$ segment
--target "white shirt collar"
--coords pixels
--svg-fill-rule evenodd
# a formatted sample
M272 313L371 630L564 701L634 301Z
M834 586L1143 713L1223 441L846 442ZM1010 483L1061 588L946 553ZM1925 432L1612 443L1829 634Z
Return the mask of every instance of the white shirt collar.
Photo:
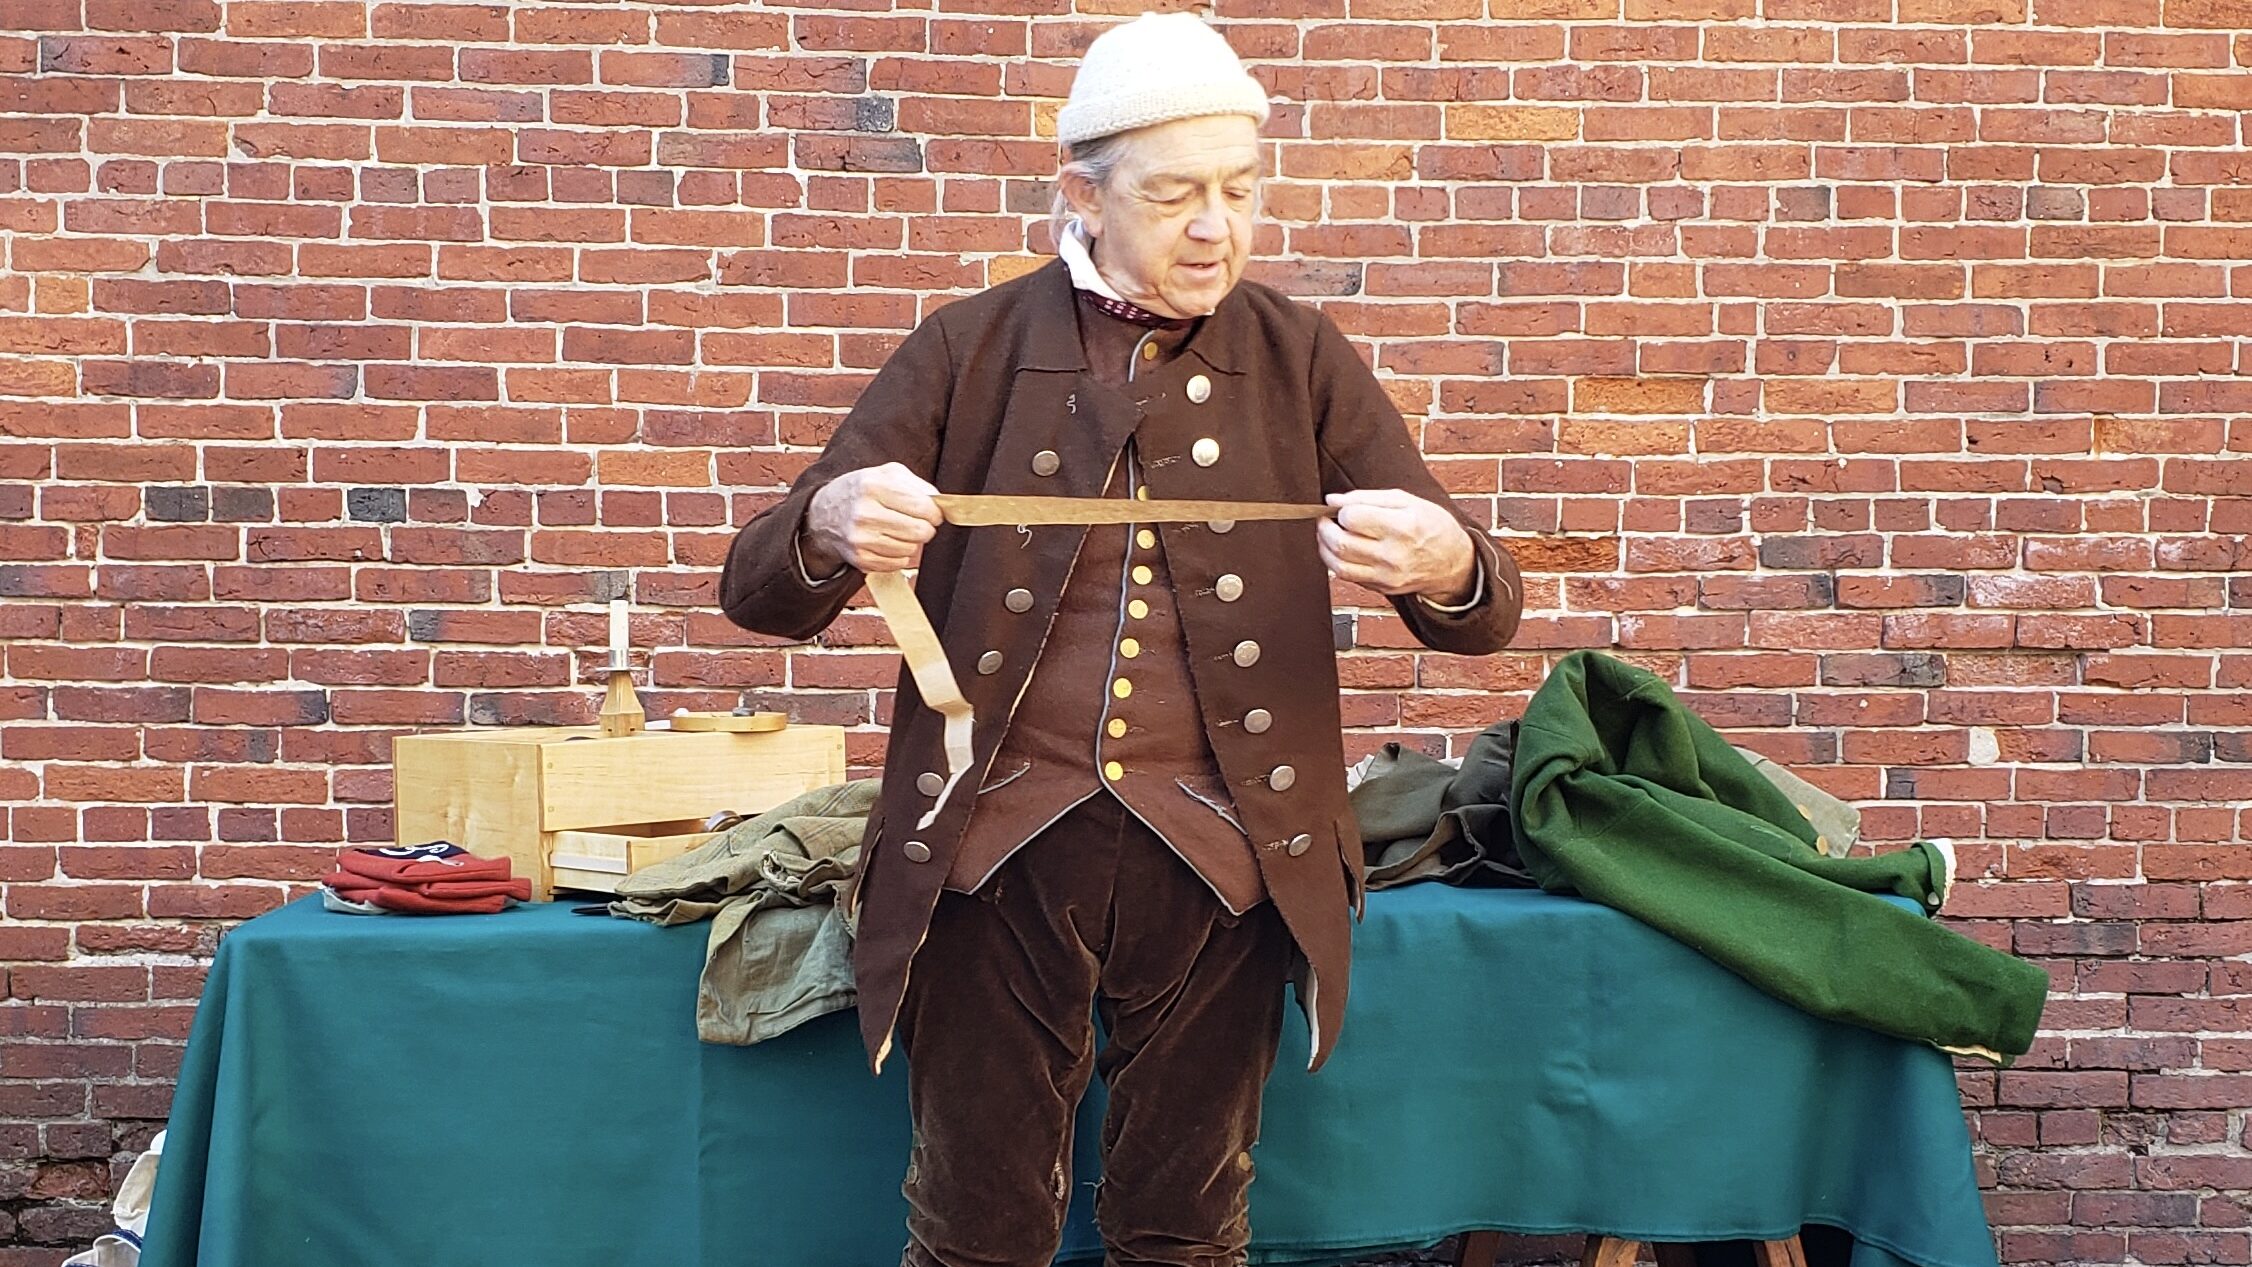
M1068 218L1058 245L1058 253L1067 265L1075 288L1089 291L1106 298L1126 302L1101 276L1091 256L1089 245L1093 239L1087 235L1080 217L1075 215Z

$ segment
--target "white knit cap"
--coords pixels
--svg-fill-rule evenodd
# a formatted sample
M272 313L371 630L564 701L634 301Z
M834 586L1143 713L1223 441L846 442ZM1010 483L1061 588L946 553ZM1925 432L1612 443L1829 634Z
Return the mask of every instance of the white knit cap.
M1243 114L1263 124L1270 115L1265 89L1247 73L1225 39L1193 13L1149 13L1102 33L1088 48L1057 121L1059 142L1067 145L1172 120L1212 115Z

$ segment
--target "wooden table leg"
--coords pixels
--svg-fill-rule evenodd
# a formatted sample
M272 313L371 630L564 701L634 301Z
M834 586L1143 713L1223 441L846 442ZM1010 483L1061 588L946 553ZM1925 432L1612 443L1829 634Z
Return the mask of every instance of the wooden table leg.
M1580 1267L1636 1267L1643 1247L1643 1243L1612 1237L1591 1235L1586 1238ZM1800 1239L1794 1236L1784 1240L1754 1243L1756 1267L1808 1267ZM1457 1267L1491 1267L1498 1248L1498 1233L1470 1233L1463 1238L1463 1252L1457 1256ZM1696 1267L1696 1257L1693 1245L1686 1243L1654 1243L1651 1247L1659 1267ZM1483 1257L1474 1258L1468 1256L1473 1237L1485 1237Z
M1454 1262L1456 1267L1494 1267L1500 1249L1501 1232L1487 1230L1476 1230L1463 1233L1459 1239Z

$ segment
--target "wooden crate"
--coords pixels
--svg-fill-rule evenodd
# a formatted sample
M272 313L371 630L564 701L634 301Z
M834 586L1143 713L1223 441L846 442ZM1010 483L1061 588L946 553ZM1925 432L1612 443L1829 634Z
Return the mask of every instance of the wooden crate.
M552 886L556 889L614 895L618 882L633 872L687 852L720 834L703 829L704 820L678 820L671 822L636 825L605 830L567 830L554 833L549 859Z
M508 856L517 874L532 879L535 900L548 900L554 885L552 858L560 832L619 829L690 820L699 822L720 811L757 814L801 793L845 780L844 733L842 727L794 725L768 733L651 731L606 738L599 727L488 728L399 736L393 744L395 837L401 845L447 839L481 856Z

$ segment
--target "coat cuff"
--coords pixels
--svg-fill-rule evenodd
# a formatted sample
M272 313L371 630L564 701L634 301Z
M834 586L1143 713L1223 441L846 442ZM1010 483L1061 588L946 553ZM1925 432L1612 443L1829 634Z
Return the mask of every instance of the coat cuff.
M800 579L810 589L818 589L844 577L853 570L849 563L842 563L833 571L819 578L811 577L802 553L802 526L791 533L791 552Z
M1417 602L1427 609L1441 614L1456 615L1476 609L1486 599L1489 572L1498 575L1498 562L1493 555L1494 548L1490 541L1480 539L1484 536L1465 527L1464 532L1471 539L1477 558L1474 562L1474 586L1472 596L1462 603L1453 605L1440 604L1420 592L1414 596Z

